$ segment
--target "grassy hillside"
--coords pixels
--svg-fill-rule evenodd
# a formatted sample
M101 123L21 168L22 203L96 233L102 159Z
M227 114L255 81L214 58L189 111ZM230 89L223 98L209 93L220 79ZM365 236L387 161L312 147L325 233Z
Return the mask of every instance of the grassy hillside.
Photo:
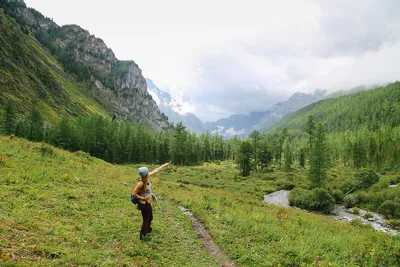
M209 257L191 229L190 221L177 208L178 203L190 208L205 225L216 241L239 266L383 266L398 266L400 262L400 238L377 232L366 226L346 224L330 220L325 217L291 209L276 207L261 202L257 192L258 183L269 180L264 176L229 182L235 178L231 166L223 164L194 167L175 167L165 170L154 179L154 191L161 199L155 210L154 229L151 239L147 242L138 242L139 227L141 222L140 214L129 201L128 196L137 179L136 166L116 166L88 156L83 152L71 153L38 143L33 143L20 139L0 136L0 235L0 265L21 266L67 265L132 266L215 266L215 261ZM203 187L193 185L204 179ZM235 189L233 185L238 183L242 185ZM212 188L202 188L212 184Z
M38 42L27 30L22 31L20 26L0 8L0 105L4 104L5 99L12 99L14 102L19 113L23 113L34 105L36 105L44 115L45 118L51 122L57 121L61 115L73 115L100 114L109 117L109 112L110 108L92 95L84 85L80 83L74 78L66 74L55 60Z
M0 266L80 266L84 265L105 266L216 266L215 260L211 259L193 231L189 219L181 213L178 207L163 199L154 210L154 228L150 242L139 242L139 234L141 222L140 212L130 203L129 195L137 180L136 166L122 167L111 165L82 153L75 154L56 149L49 146L0 136Z
M309 115L314 115L316 122L320 122L324 124L330 132L335 132L354 131L366 127L371 131L375 131L385 125L393 127L400 125L400 81L387 86L340 97L336 98L328 99L317 102L303 108L287 116L272 127L269 132L274 133L285 127L291 130L298 132L304 130Z

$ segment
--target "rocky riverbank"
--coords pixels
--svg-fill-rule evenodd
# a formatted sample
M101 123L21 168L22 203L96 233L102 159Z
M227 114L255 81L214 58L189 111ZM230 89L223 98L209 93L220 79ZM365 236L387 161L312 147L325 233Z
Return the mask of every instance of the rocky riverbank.
M386 221L382 215L377 213L371 212L361 209L353 210L355 209L349 209L341 205L336 205L331 214L326 216L333 219L345 222L350 222L355 219L360 219L363 224L371 224L376 230L384 232L389 234L393 234L400 235L400 232L394 229L390 228ZM290 207L288 198L290 191L286 190L282 190L264 196L264 201L268 203L284 207Z

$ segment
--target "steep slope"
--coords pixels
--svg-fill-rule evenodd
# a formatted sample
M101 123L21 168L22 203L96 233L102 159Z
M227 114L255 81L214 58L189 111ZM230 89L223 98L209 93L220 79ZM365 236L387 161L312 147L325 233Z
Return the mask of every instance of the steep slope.
M400 125L400 82L396 82L387 86L365 91L361 91L350 95L346 95L341 97L322 100L305 107L289 115L272 127L269 132L274 132L285 127L294 131L302 131L305 127L309 115L314 115L316 122L324 123L329 131L336 132L342 132L348 130L357 130L366 126L370 130L376 130L385 125L393 127Z
M74 115L97 114L101 114L105 116L110 116L111 112L111 107L105 104L102 105L85 92L84 86L65 73L61 67L51 55L38 43L36 39L27 32L25 33L21 31L20 26L0 9L0 104L6 99L11 99L15 102L17 110L22 113L34 105L37 105L42 111L47 119L51 121L57 121L60 115L67 114Z
M87 31L76 25L67 25L60 27L52 21L33 9L27 8L23 0L1 0L0 5L10 16L14 17L26 34L33 33L43 46L47 48L57 61L61 63L63 70L72 75L85 84L86 92L103 107L107 108L110 115L118 119L126 119L149 125L155 130L160 131L168 129L168 121L161 113L156 104L148 93L146 82L137 64L132 61L121 61L117 59L111 49L107 47L102 40L92 35Z
M205 127L203 122L197 117L191 113L186 113L182 114L178 112L180 107L176 100L167 93L163 91L156 86L151 79L146 78L148 90L151 95L158 105L159 109L167 116L169 121L176 124L182 122L184 126L186 126L189 131L198 134L205 132Z

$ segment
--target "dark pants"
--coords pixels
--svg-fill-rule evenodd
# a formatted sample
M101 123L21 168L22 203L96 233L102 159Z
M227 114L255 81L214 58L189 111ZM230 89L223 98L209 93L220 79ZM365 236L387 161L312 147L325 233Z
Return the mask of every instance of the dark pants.
M141 229L141 232L145 234L146 233L147 233L150 228L152 220L153 220L152 207L147 201L145 204L143 204L139 202L138 205L142 215L143 221Z

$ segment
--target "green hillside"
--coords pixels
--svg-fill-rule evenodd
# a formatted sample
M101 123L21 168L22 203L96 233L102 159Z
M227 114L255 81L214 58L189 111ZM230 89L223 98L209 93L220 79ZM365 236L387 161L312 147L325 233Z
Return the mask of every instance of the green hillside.
M379 129L383 126L395 127L400 125L400 81L387 86L340 97L323 100L312 104L301 109L287 116L272 127L269 132L274 133L285 127L295 132L303 131L305 129L307 120L309 115L313 115L317 123L321 123L325 125L328 132L333 132L356 131L366 127L369 131L375 131Z
M0 226L0 266L57 266L61 265L126 266L217 266L216 261L209 256L192 229L189 219L180 212L177 205L184 205L192 210L209 231L216 242L238 266L398 266L400 262L400 238L375 231L367 226L337 222L322 216L291 209L281 208L263 203L244 186L267 185L274 179L280 179L281 173L262 174L248 178L238 189L230 181L236 172L229 164L209 164L197 167L173 167L162 172L153 180L155 193L161 198L154 212L154 230L148 242L139 242L140 213L130 202L128 196L137 179L136 166L115 166L81 152L71 153L43 144L26 141L22 139L0 136ZM226 184L225 188L206 188L194 185L203 174L206 180L220 180L210 184Z
M45 118L51 122L57 121L61 115L75 115L100 114L109 118L109 108L95 100L92 95L88 93L86 87L74 78L65 73L61 67L57 62L39 43L28 31L22 31L20 25L7 15L0 8L0 105L4 104L5 99L12 99L19 113L23 113L27 110L36 105L43 114Z

